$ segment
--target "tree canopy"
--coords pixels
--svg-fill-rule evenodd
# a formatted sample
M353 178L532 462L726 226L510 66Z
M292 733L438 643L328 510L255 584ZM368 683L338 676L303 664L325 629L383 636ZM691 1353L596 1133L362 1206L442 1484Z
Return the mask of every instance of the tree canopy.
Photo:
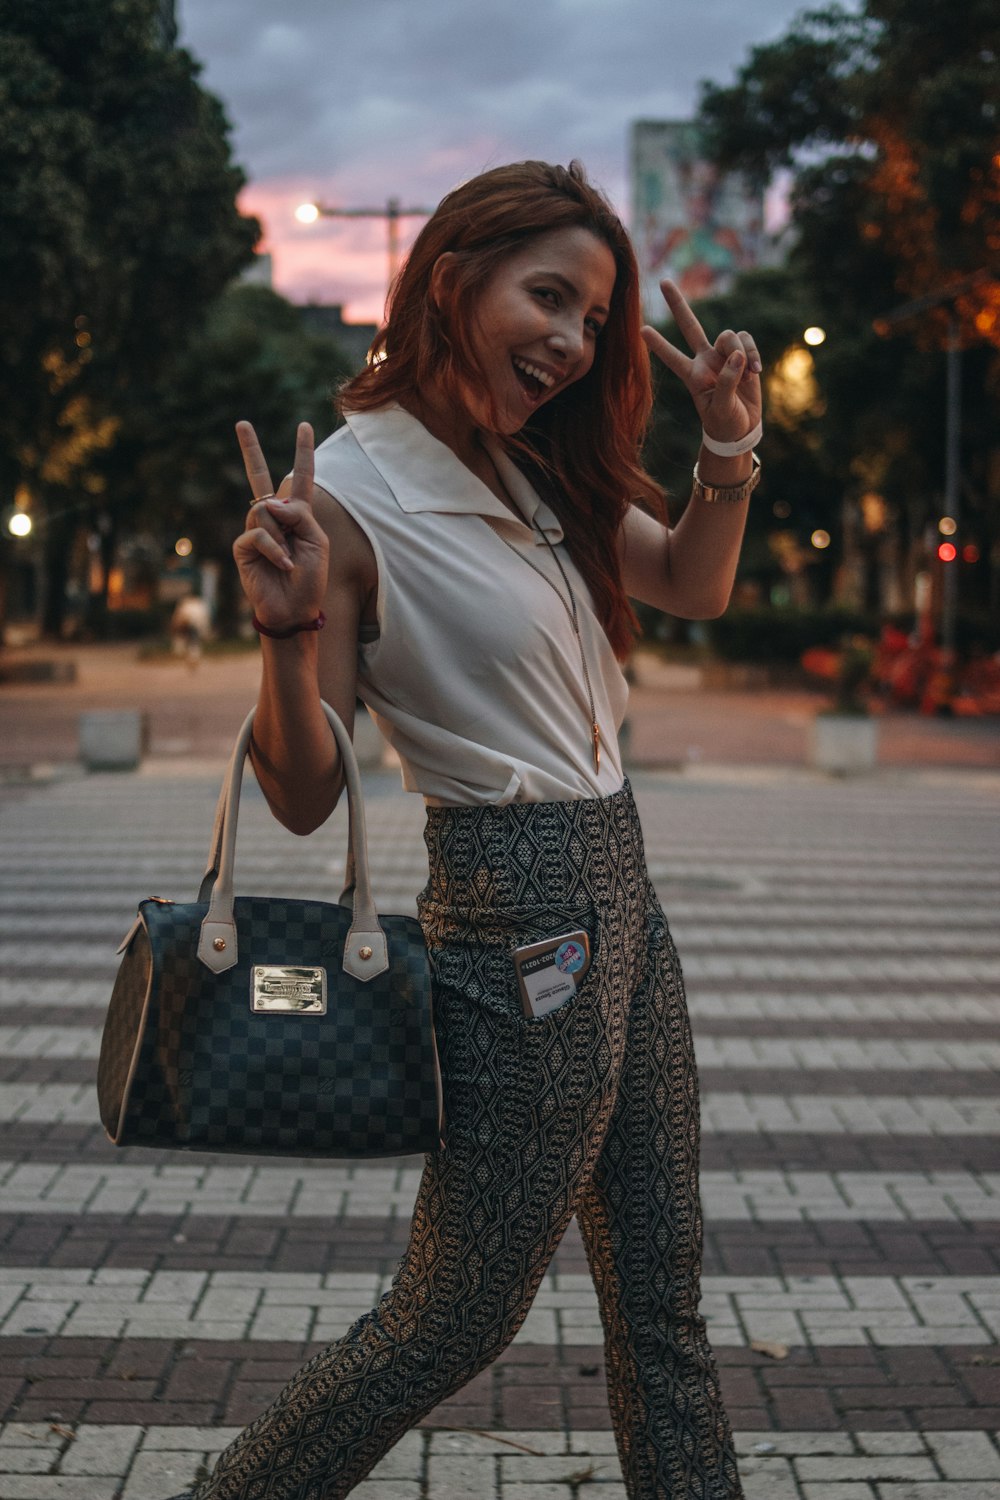
M941 291L978 270L988 273L956 303L966 342L987 342L1000 350L1000 11L993 0L970 0L958 8L946 0L868 0L857 13L838 6L802 13L785 37L753 49L732 86L703 85L700 114L714 152L722 162L762 180L780 166L794 169L793 215L797 233L795 259L836 300L849 281L859 312ZM921 337L940 344L947 313L928 314Z
M792 174L786 296L829 336L811 353L819 405L799 423L786 421L779 463L792 461L796 435L800 440L798 495L812 491L811 504L799 507L813 519L816 494L830 496L826 525L836 533L842 500L876 490L885 496L905 548L916 549L940 513L944 479L945 361L954 316L963 353L962 540L977 544L982 561L967 573L966 596L1000 597L996 544L1000 537L1000 488L997 455L1000 408L1000 13L994 0L972 0L958 8L947 0L864 0L856 12L837 5L801 13L783 38L753 48L731 85L703 84L700 119L713 158L763 184L782 167ZM918 299L939 300L898 319L890 316ZM733 297L722 315L739 316Z
M164 36L156 0L0 0L0 349L9 381L0 410L0 482L8 489L22 482L36 497L62 493L62 504L51 505L45 539L52 555L66 551L73 513L101 483L93 473L95 456L115 443L121 404L137 388L150 387L197 327L209 305L251 259L260 228L235 205L244 177L231 160L227 121L219 102L198 84L199 65ZM58 626L59 579L52 576L50 625Z

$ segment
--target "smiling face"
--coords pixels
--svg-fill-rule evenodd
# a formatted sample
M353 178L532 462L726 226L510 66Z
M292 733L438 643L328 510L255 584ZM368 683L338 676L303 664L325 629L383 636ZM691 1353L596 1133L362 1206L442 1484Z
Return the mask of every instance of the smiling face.
M603 326L608 319L616 275L615 257L606 242L586 228L574 226L539 235L509 256L493 274L477 300L471 345L487 389L464 390L465 403L476 425L512 436L541 406L587 374L593 364Z

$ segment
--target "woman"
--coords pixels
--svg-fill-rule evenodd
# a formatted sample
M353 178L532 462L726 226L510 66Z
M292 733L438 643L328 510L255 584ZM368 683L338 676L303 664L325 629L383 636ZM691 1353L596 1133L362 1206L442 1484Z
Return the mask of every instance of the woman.
M340 392L345 424L312 456L309 427L299 428L294 471L277 497L250 425L238 427L255 502L234 552L263 642L263 676L252 751L256 773L276 817L302 834L326 819L342 790L338 753L318 704L325 698L350 726L359 693L402 759L404 785L426 797L430 876L417 904L431 955L447 1117L446 1147L427 1159L407 1250L389 1294L342 1339L301 1369L273 1406L226 1450L196 1500L330 1500L348 1494L407 1429L498 1355L518 1330L570 1217L577 1214L602 1308L610 1405L628 1494L638 1500L734 1500L743 1493L699 1303L698 1090L679 962L643 862L641 834L615 740L627 697L621 665L635 631L628 595L689 619L719 615L728 600L757 463L750 450L759 436L760 362L750 334L725 331L711 343L672 283L663 292L693 358L641 325L636 259L621 223L580 169L529 162L489 171L448 195L423 230L395 287L373 362ZM693 497L676 529L663 524L662 496L637 456L652 400L647 347L688 387L705 430ZM543 1006L519 949L538 944L561 974Z

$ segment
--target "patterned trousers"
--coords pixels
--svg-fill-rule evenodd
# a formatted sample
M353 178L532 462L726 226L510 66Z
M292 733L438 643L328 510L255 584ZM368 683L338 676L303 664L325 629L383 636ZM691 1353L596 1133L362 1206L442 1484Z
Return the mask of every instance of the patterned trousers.
M646 870L637 815L628 784L610 797L566 802L429 809L426 833L431 873L418 905L431 956L447 1118L446 1147L426 1160L407 1250L391 1287L376 1308L296 1374L273 1405L227 1448L193 1500L338 1500L351 1491L404 1432L496 1358L516 1335L572 1215L578 1218L602 1312L610 1409L627 1492L633 1500L743 1500L733 1443L699 1304L702 1230L698 1186L700 1097L679 960ZM581 928L589 933L592 961L573 999L540 1020L523 1015L510 949Z

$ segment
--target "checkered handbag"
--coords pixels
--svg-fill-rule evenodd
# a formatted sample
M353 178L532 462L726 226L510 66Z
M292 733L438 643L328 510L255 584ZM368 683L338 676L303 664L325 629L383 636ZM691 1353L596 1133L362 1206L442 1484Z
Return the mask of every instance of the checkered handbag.
M353 906L277 897L233 897L233 873L240 790L254 713L243 724L219 799L209 860L196 903L146 899L119 950L123 954L103 1032L98 1074L100 1117L113 1144L219 1152L360 1158L427 1152L439 1147L443 1126L441 1083L433 1023L430 969L422 931L413 917L378 915L371 895L363 798L352 742L338 716L324 703L344 763L350 817L349 864L355 875Z

